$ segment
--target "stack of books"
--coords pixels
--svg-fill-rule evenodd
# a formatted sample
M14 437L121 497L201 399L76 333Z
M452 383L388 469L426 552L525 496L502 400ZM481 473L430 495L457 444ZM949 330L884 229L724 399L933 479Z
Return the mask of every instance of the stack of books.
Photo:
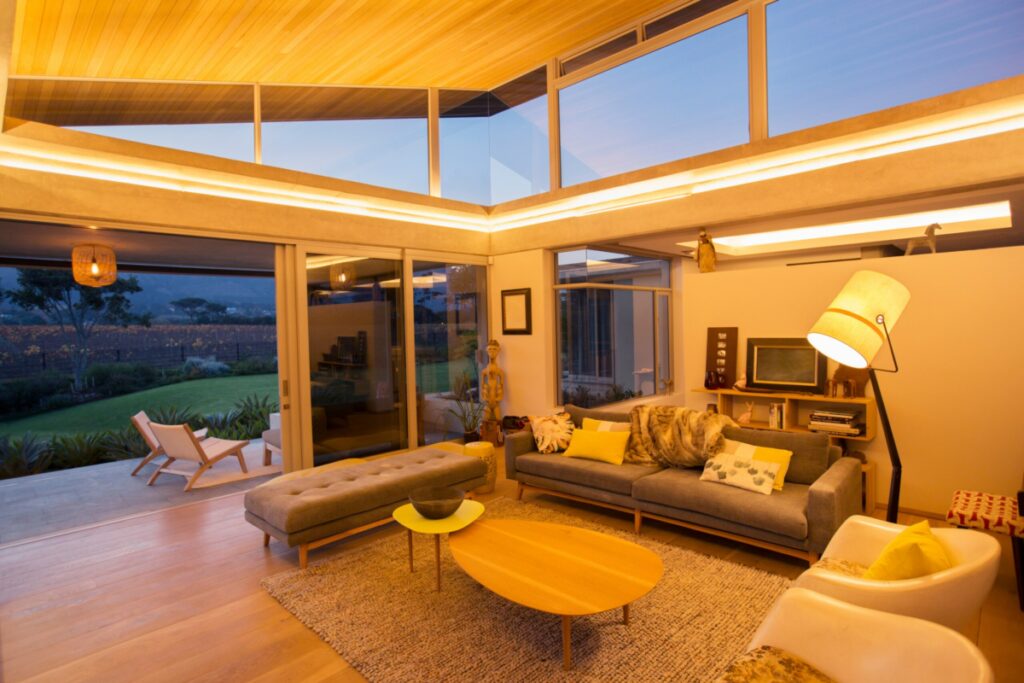
M827 433L839 436L859 436L863 434L864 424L859 421L860 411L828 410L815 410L810 415L808 427L810 431Z

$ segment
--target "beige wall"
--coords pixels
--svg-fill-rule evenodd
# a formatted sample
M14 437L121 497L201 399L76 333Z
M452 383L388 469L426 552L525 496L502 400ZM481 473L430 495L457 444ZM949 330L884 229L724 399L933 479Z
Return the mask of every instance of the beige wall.
M1009 248L798 266L775 266L702 274L689 270L683 280L682 336L686 389L699 387L703 378L707 326L738 326L740 338L740 368L744 368L746 337L802 337L849 276L858 269L872 269L894 276L911 290L911 301L892 334L901 372L879 376L904 468L901 507L943 514L956 487L1010 494L1017 490L1024 472L1024 421L1020 417L1021 399L1016 390L1024 386L1024 316L1019 305L1024 288L1024 247ZM880 428L878 437L872 443L852 442L879 466L878 500L888 496L889 460ZM687 391L686 404L702 408L709 396ZM884 351L876 364L889 367Z

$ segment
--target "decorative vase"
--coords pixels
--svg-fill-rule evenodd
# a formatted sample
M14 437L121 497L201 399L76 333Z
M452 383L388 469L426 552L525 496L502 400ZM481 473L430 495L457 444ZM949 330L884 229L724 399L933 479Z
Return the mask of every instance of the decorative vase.
M478 431L474 431L470 432L464 432L463 438L465 444L478 441L480 440L480 435Z
M494 491L497 474L497 465L495 449L492 443L486 441L468 442L464 448L464 454L482 459L485 463L487 467L486 476L486 483L476 488L475 491L482 494L486 493L490 493Z

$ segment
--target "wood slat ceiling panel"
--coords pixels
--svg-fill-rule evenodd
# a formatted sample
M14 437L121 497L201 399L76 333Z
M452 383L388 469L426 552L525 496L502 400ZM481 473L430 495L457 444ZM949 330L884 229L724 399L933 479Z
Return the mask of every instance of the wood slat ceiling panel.
M12 79L8 86L7 116L61 126L251 122L253 118L253 93L251 86L113 82L24 80Z
M664 0L17 0L12 73L18 75L235 82L365 85L491 89L559 55L666 5Z

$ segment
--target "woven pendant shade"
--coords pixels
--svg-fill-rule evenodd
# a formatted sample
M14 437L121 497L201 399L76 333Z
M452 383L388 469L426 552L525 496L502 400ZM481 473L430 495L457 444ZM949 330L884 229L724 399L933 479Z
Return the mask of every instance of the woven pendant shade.
M92 287L102 287L110 285L116 281L117 277L116 257L114 250L107 246L95 244L86 244L73 247L72 254L72 271L75 282L82 285Z
M335 263L330 265L329 269L330 289L335 290L347 290L353 288L357 276L354 264L349 262Z

